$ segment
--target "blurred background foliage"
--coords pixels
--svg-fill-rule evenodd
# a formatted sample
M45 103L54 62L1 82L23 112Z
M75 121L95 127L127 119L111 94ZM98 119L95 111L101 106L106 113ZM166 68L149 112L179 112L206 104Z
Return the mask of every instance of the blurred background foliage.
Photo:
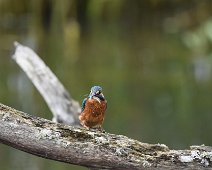
M43 99L23 72L10 58L14 50L13 42L17 41L34 49L60 79L74 98L81 102L84 97L93 85L101 85L108 102L108 108L104 127L107 132L126 135L144 142L153 143L165 143L171 148L182 149L194 144L212 145L211 125L212 115L212 31L212 0L192 0L188 1L180 0L133 0L18 0L0 0L0 102L15 108L34 115L51 119L51 114ZM0 144L0 161L2 170L46 170L86 169L40 158L24 153Z

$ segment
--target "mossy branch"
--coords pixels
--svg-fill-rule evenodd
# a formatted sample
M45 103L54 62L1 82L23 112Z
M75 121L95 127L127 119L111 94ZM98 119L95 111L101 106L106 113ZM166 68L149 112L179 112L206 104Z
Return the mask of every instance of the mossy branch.
M85 129L70 126L57 123L41 118L32 116L4 105L0 103L0 142L18 149L41 157L83 166L98 169L118 169L122 170L127 169L131 170L136 169L191 169L212 168L212 148L204 146L193 146L187 150L171 150L166 146L162 144L152 144L142 143L136 140L131 139L125 136L106 133L89 131Z

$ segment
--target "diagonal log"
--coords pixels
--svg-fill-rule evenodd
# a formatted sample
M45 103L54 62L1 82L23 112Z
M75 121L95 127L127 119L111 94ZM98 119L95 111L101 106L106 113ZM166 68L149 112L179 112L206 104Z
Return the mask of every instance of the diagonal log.
M62 84L49 68L39 57L36 53L29 48L20 44L17 42L14 43L16 48L13 58L16 62L22 69L27 75L32 82L43 97L52 113L53 113L53 121L71 125L75 125L79 124L78 117L78 116L80 112L80 108L79 103L74 100L67 91Z
M162 144L149 144L140 142L121 135L116 135L108 133L96 132L90 131L76 127L60 124L41 118L32 116L4 105L0 103L0 142L26 152L45 158L83 166L96 169L117 169L121 170L156 169L212 169L212 147L206 146L193 146L187 150L171 150L166 146Z

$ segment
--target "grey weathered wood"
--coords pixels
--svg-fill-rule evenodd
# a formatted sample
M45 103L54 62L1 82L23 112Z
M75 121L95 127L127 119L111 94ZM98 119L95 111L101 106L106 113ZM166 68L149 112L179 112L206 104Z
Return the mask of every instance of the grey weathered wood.
M124 170L126 169L130 170L147 169L212 169L212 147L208 146L193 146L189 149L185 150L170 150L166 145L160 144L149 144L140 142L121 135L116 135L107 133L87 131L88 130L66 125L60 124L38 117L34 117L30 115L16 110L0 103L0 142L26 152L46 158L69 163L89 167L95 169L117 169Z
M15 42L15 48L16 46L15 52L13 56L13 58L16 62L23 70L27 75L38 90L43 97L52 113L53 113L53 121L60 122L65 124L74 125L79 124L78 117L78 116L80 112L80 107L79 103L74 100L69 94L62 84L49 68L45 64L39 57L36 53L29 48L20 44L17 42Z

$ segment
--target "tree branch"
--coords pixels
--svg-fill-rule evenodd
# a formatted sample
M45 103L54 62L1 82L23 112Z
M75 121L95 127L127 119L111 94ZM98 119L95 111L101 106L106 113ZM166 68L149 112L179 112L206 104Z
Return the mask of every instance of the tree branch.
M111 169L128 169L132 170L149 168L150 169L191 169L212 168L212 147L202 146L193 146L188 150L171 150L166 146L162 144L152 144L142 143L124 136L98 132L94 132L79 128L52 122L48 120L30 115L16 110L0 103L0 142L26 152L49 159L60 161L92 168Z
M78 116L80 112L80 107L79 103L72 99L68 92L61 83L58 79L39 57L36 53L29 48L20 44L17 42L14 43L16 48L13 58L16 62L23 70L35 86L43 97L52 113L53 113L53 121L71 125L75 125L79 124L78 117Z
M42 118L34 117L25 113L16 110L0 103L0 142L26 152L46 158L78 165L89 167L95 169L116 169L125 170L150 169L201 169L203 168L212 169L212 147L208 146L191 146L190 149L184 150L170 150L165 144L149 144L140 142L121 135L117 135L106 133L90 131L76 127L56 123ZM54 120L67 124L77 124L78 120L78 116L80 109L79 104L71 98L69 94L57 78L38 56L30 49L15 42L16 48L15 53L13 57L19 66L23 69L42 95L47 103L54 116Z

